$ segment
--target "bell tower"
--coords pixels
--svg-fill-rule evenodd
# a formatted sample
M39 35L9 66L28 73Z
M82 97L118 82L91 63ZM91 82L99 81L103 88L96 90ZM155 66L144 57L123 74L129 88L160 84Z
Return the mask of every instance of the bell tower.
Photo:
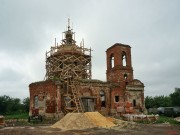
M123 86L125 87L129 82L133 80L133 71L131 59L131 47L128 45L123 44L119 43L114 44L114 45L107 49L106 53L107 59L107 72L106 70L107 81L112 82L120 83L120 86L123 87Z

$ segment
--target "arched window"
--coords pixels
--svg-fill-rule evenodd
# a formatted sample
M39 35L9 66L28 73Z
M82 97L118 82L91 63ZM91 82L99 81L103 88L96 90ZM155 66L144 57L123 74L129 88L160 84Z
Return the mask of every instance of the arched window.
M112 53L110 56L110 68L113 68L114 66L114 55Z
M126 61L127 63L126 58L127 60L126 56L126 53L124 51L122 54L122 65L125 66L126 66Z
M125 72L124 77L125 81L126 80L128 76Z
M106 107L106 103L105 92L101 90L100 93L101 103L101 107Z

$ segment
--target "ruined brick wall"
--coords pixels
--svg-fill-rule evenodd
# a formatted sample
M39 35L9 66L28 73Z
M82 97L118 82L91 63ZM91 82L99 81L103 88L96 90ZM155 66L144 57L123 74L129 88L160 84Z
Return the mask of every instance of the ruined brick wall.
M132 64L131 57L131 47L128 45L117 43L107 49L106 53L107 59L107 68L106 73L107 81L112 83L116 83L120 85L116 87L112 87L111 94L111 109L116 111L117 107L122 106L126 107L127 102L129 105L128 104L129 107L134 105L135 104L134 108L143 108L144 100L144 84L140 82L140 81L136 79L134 80ZM127 87L129 84L130 82L131 84L131 89L134 88L136 89L134 90L136 91L127 89ZM138 86L134 83L140 83L140 85Z
M111 95L111 109L116 109L117 105L118 107L120 102L124 102L124 92L121 88L120 90L120 87L114 87L116 88L112 88ZM119 96L119 101L118 101L114 98L117 96Z
M95 111L99 111L101 113L105 115L109 114L111 106L111 102L110 87L108 83L94 82L90 82L86 83L80 83L80 86L78 87L80 91L81 96L90 96L95 97ZM105 95L105 106L102 105L101 97L100 92L102 92L103 91Z
M30 97L30 114L34 108L35 109L36 109L35 106L35 98L37 95L38 99L38 108L39 112L41 115L45 115L47 113L55 113L56 111L56 104L57 106L56 99L56 91L57 87L53 81L41 81L43 82L39 82L33 83L29 85Z
M129 83L130 84L126 86L127 92L127 100L132 103L133 103L135 99L135 105L133 105L135 109L140 109L138 110L143 111L145 109L144 100L144 85L140 80L136 79L133 80L133 81Z
M106 70L107 76L107 81L118 82L116 83L121 83L121 87L124 87L124 82L128 82L133 80L133 71L131 59L131 47L129 45L119 44L114 44L112 47L108 48L106 52L107 60L107 72ZM126 64L124 67L122 59L123 54L127 55L126 56ZM114 60L114 64L113 64L111 60L111 59L113 55ZM125 78L125 73L127 76L126 80ZM115 66L113 68L112 65L114 65Z
M127 97L128 95L128 101L132 103L133 103L133 100L136 100L136 105L133 107L138 108L143 106L142 97L142 93L143 95L142 91L138 91L134 90L136 91L129 91Z
M133 71L131 59L131 47L128 45L126 45L117 43L107 49L106 53L107 59L107 69L106 73L107 77L107 81L120 84L118 85L120 86L112 88L111 95L111 109L116 109L117 105L118 107L120 103L125 102L124 92L126 91L126 86L129 82L133 80ZM125 56L125 63L123 63L123 56Z
M35 106L34 100L35 96L38 96L38 111L39 111L41 115L48 115L56 113L63 111L65 104L64 105L63 93L65 93L65 91L61 86L60 88L60 83L52 81L41 81L43 82L39 82L33 83L29 85L30 97L30 114L35 107ZM80 95L83 97L92 97L94 98L95 106L95 111L99 111L101 113L105 115L109 114L110 109L111 107L111 103L110 88L108 83L97 82L90 82L92 83L87 82L85 83L81 82L78 86L77 84L77 88L80 92ZM103 91L105 94L105 99L106 103L105 107L102 107L102 103L100 93L100 91ZM88 80L91 81L93 80Z

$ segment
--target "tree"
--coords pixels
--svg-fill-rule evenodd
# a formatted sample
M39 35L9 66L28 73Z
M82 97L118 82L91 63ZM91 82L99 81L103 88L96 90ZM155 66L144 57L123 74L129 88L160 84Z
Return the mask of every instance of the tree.
M23 110L23 105L21 104L21 100L18 98L11 98L11 103L12 101L11 105L12 104L11 108L11 112L9 113L14 112L22 112Z
M154 102L153 97L149 96L148 95L145 99L145 105L147 109L152 108L154 106Z
M0 113L3 114L8 114L19 113L23 111L23 107L21 103L21 100L18 98L12 98L8 96L4 95L5 96L0 96Z
M30 99L28 96L27 98L23 99L23 108L25 112L29 112Z
M147 109L155 107L157 108L158 107L168 107L172 105L171 98L170 96L154 96L156 97L147 96L145 99L145 105Z
M154 97L155 107L167 107L171 106L171 100L170 96L156 96Z
M0 96L0 112L1 114L5 114L8 110L8 102L10 101L10 97L5 95L4 96Z
M175 88L175 92L171 94L170 95L172 103L172 106L180 106L180 88Z

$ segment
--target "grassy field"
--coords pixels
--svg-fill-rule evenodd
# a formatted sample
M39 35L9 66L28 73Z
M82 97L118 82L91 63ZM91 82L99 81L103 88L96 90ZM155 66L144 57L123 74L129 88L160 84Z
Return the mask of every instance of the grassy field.
M152 123L156 124L167 123L175 125L180 125L180 122L179 122L175 120L173 119L175 118L165 116L161 116L160 114L158 121L157 119L155 122ZM28 119L28 113L17 113L15 114L5 115L5 120L8 120L6 121L14 119L15 120L20 120L27 121ZM37 121L33 121L33 120L29 123L34 124L43 123L41 124L46 123L53 123L56 121L50 120L43 120L43 122ZM140 123L149 124L153 122L144 121L140 121L142 122L138 122Z
M160 115L158 120L152 122L148 121L140 121L137 123L148 124L153 124L151 123L156 124L161 124L165 123L173 125L180 125L180 122L176 121L173 117L169 117L161 115Z
M164 116L159 116L159 119L156 121L154 122L158 124L159 123L167 123L176 125L180 125L180 122L179 122L175 120L173 119L175 118Z
M16 113L14 114L4 115L6 124L10 126L14 125L17 126L34 125L32 126L39 125L54 124L57 120L52 119L48 120L50 119L46 120L48 119L43 119L43 121L42 121L35 119L31 119L31 120L29 123L28 120L29 114L27 113Z
M28 119L29 114L27 113L17 113L13 114L5 115L5 120L12 119Z

